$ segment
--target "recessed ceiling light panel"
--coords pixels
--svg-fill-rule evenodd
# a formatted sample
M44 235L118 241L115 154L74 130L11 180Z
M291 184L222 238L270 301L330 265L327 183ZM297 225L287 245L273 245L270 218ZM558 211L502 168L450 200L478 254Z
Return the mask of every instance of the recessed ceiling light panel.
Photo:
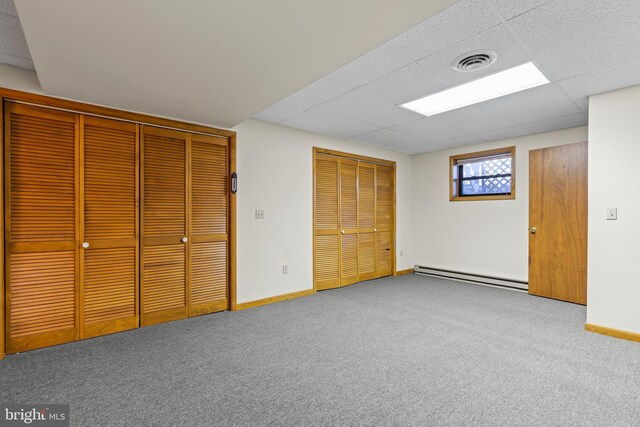
M455 87L403 104L401 106L426 116L430 116L508 95L542 85L550 82L542 73L532 61L522 65Z
M463 72L470 72L480 70L488 67L494 63L497 58L497 54L492 51L484 50L464 54L459 56L453 61L452 66L455 70Z

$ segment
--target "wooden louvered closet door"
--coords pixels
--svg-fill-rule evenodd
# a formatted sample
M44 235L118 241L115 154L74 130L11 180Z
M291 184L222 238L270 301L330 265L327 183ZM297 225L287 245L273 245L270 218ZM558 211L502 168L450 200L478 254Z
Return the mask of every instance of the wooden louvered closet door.
M332 156L326 156L318 154L315 161L314 188L315 206L314 219L315 236L314 249L314 278L317 290L323 290L335 288L340 286L340 248L339 207L339 163L337 158Z
M83 180L83 194L82 265L82 338L86 338L136 328L138 323L138 128L136 124L98 118L82 116L82 145L84 171Z
M5 170L7 184L5 217L6 231L6 344L8 354L73 341L79 338L78 317L77 254L78 248L77 199L79 181L78 118L75 114L16 104L7 103L5 107Z
M358 282L358 230L357 225L358 209L358 162L353 160L340 159L340 196L339 200L340 212L340 222L341 232L340 236L341 246L341 263L340 286L346 286Z
M141 195L143 209L142 214L141 299L141 322L143 326L188 317L187 276L187 208L187 133L142 125L142 165L143 187Z
M359 162L358 167L359 171L358 176L358 275L359 281L374 279L376 276L375 228L375 165L364 162Z
M393 176L391 167L383 165L375 165L376 187L376 217L375 221L376 235L376 277L383 277L393 274L392 258L393 254L393 222L392 200L393 194L392 182Z
M191 184L190 188L191 212L189 243L190 259L189 278L190 316L205 314L228 309L228 288L229 276L228 272L229 234L229 196L230 186L228 181L229 151L228 139L191 134Z

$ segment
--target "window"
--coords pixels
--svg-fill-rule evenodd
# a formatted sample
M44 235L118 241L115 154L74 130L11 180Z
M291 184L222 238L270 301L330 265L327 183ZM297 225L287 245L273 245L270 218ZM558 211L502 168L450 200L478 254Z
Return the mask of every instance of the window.
M473 200L492 200L515 199L515 146L500 149L450 156L450 201Z

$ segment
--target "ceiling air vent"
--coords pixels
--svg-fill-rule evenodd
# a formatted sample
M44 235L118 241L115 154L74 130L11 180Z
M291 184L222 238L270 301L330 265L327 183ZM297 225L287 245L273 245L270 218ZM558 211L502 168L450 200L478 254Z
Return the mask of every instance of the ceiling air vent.
M470 72L479 70L488 67L496 60L497 56L495 52L489 51L477 51L479 52L468 53L461 55L454 60L452 64L453 68L462 72Z

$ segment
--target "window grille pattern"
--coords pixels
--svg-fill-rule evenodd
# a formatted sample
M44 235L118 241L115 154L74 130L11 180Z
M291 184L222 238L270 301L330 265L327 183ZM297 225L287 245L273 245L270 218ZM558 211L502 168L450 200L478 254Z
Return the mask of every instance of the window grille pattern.
M511 191L511 157L507 158L502 158L486 160L460 165L462 169L461 195L466 196L494 194L509 194Z

